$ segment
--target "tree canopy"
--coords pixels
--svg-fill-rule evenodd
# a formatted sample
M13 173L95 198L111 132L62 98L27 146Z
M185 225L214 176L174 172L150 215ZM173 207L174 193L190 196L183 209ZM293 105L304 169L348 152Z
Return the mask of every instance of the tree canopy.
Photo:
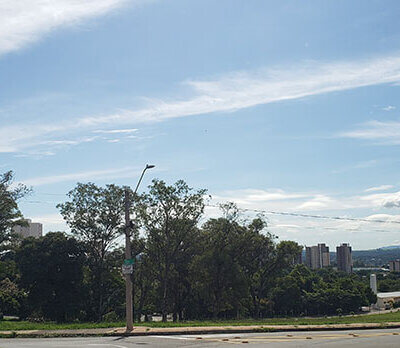
M21 183L17 184L14 183L14 176L11 170L0 175L0 246L9 241L12 236L12 228L17 225L22 225L26 224L22 214L18 207L18 201L29 193L31 190Z

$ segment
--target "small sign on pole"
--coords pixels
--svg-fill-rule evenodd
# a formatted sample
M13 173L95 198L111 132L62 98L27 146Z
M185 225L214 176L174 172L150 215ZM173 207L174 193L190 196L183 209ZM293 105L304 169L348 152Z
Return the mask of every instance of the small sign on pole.
M132 274L133 272L133 264L125 264L125 262L122 266L122 272L124 275L128 274Z

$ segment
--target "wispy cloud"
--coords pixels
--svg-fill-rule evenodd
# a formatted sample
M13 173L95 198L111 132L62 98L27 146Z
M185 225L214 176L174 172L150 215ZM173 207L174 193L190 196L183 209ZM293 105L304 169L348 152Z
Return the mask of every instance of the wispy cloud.
M94 130L93 133L108 134L127 134L134 133L138 131L139 130L135 128L133 129L123 129L105 130Z
M303 203L296 207L297 210L323 210L332 207L333 199L327 195L319 194L307 201Z
M52 31L59 28L76 24L86 19L98 16L103 15L129 2L133 3L139 1L119 0L13 0L2 0L0 3L0 55L20 49L40 39Z
M213 199L217 201L233 201L239 204L250 206L256 204L263 204L271 202L275 205L277 201L290 201L308 198L313 196L309 193L289 192L279 189L259 190L261 189L244 189L242 190L238 190L226 191L216 195L213 195Z
M213 202L218 203L229 201L236 202L247 220L261 213L268 219L268 230L282 239L289 239L309 243L319 243L323 241L335 247L338 240L350 242L357 249L362 248L363 242L358 235L362 234L369 235L374 234L376 244L384 245L385 241L380 242L375 233L385 232L394 236L398 233L398 226L392 223L400 220L400 214L392 215L386 213L384 202L395 201L397 193L387 193L371 194L361 193L357 195L308 192L294 192L282 190L255 190L250 189L221 192L217 195L213 195ZM217 217L222 214L213 206L206 209L207 217ZM356 221L338 219L335 217L364 218ZM333 218L316 218L320 215ZM387 221L387 223L375 222L373 220ZM269 195L278 192L279 196ZM310 214L307 218L303 214Z
M394 188L394 186L392 185L381 185L379 186L371 187L365 190L364 192L370 192L383 191L388 190Z
M400 121L389 121L385 122L373 120L361 125L358 129L351 131L341 133L337 136L341 137L359 139L370 140L374 140L383 145L396 145L400 144Z
M359 196L360 203L361 202L367 202L373 207L379 208L380 207L389 208L400 207L400 191L396 192L392 192L376 193L365 195Z
M400 207L400 192L377 192L375 191L386 190L392 187L391 185L383 185L368 189L362 193L356 194L317 192L310 191L306 192L287 191L279 189L258 190L252 189L246 189L226 191L213 195L213 202L224 202L231 201L236 203L243 208L297 212L317 211L321 212L338 211L349 211L362 209L366 210L371 209L375 210L386 208Z
M364 161L356 163L352 165L348 166L338 169L333 170L332 172L336 174L354 170L355 169L365 169L369 168L374 167L378 164L378 161L376 160L367 160L369 161Z
M392 56L367 60L336 63L328 63L310 62L299 66L284 68L272 68L249 72L235 72L215 79L198 81L194 80L184 82L193 91L194 96L188 98L165 101L153 101L145 108L117 113L103 116L86 117L58 124L48 125L35 125L37 137L47 134L75 130L95 130L99 127L121 125L134 125L147 122L158 122L174 118L238 110L262 104L291 100L326 93L351 89L385 83L393 83L400 80L400 56ZM0 129L0 134L5 131L13 136L6 138L0 137L0 152L9 152L16 151L34 140L33 133L22 130L17 126ZM355 136L364 137L363 133L342 134L342 136ZM383 125L372 123L375 128ZM389 124L386 130L388 132L392 131ZM376 134L367 130L367 135Z
M383 206L387 208L400 208L400 192L395 192L397 193L394 193L385 198L383 202Z
M42 142L41 144L46 145L78 145L82 143L85 143L92 142L98 138L99 137L96 136L92 137L86 137L78 139L72 140L65 139L57 140L50 140Z
M133 177L139 173L139 169L132 167L125 167L123 168L115 169L97 170L80 172L58 175L30 178L23 180L23 183L29 186L39 186L63 182L89 181L96 180L104 180L120 178L126 178Z
M367 220L385 220L388 222L400 222L400 215L382 214L374 214L366 217Z
M382 110L387 111L391 111L396 109L396 107L391 105L389 105L387 106L382 108Z

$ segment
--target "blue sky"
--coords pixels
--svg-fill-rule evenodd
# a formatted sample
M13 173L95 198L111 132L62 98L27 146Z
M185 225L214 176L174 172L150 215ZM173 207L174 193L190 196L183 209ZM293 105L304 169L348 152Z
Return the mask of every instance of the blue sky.
M213 197L212 204L233 200L240 208L270 211L384 220L388 223L316 219L267 214L271 231L281 239L292 239L304 244L326 242L332 248L342 242L350 242L355 250L400 243L400 217L400 104L400 5L398 1L361 1L173 0L21 0L4 0L0 7L0 171L15 170L16 179L33 187L34 193L20 204L25 216L44 223L45 231L66 229L55 206L77 182L114 183L134 186L144 164L153 162L157 167L146 174L142 189L155 177L171 182L182 178L195 188L207 188ZM218 212L210 206L206 216L217 216Z

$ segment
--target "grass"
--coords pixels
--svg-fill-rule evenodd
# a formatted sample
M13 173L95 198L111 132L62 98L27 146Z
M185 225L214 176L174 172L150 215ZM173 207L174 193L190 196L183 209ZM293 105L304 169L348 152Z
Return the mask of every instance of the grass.
M391 313L357 316L331 317L307 318L271 318L259 320L246 319L236 320L212 321L188 321L176 323L170 322L164 323L160 322L142 323L136 323L137 326L154 327L179 327L218 326L238 326L261 325L265 326L270 325L311 325L334 324L369 323L375 323L400 322L400 311ZM78 323L66 323L60 324L52 322L36 323L25 321L11 321L5 320L0 322L0 331L38 330L84 329L120 327L125 327L125 322Z

